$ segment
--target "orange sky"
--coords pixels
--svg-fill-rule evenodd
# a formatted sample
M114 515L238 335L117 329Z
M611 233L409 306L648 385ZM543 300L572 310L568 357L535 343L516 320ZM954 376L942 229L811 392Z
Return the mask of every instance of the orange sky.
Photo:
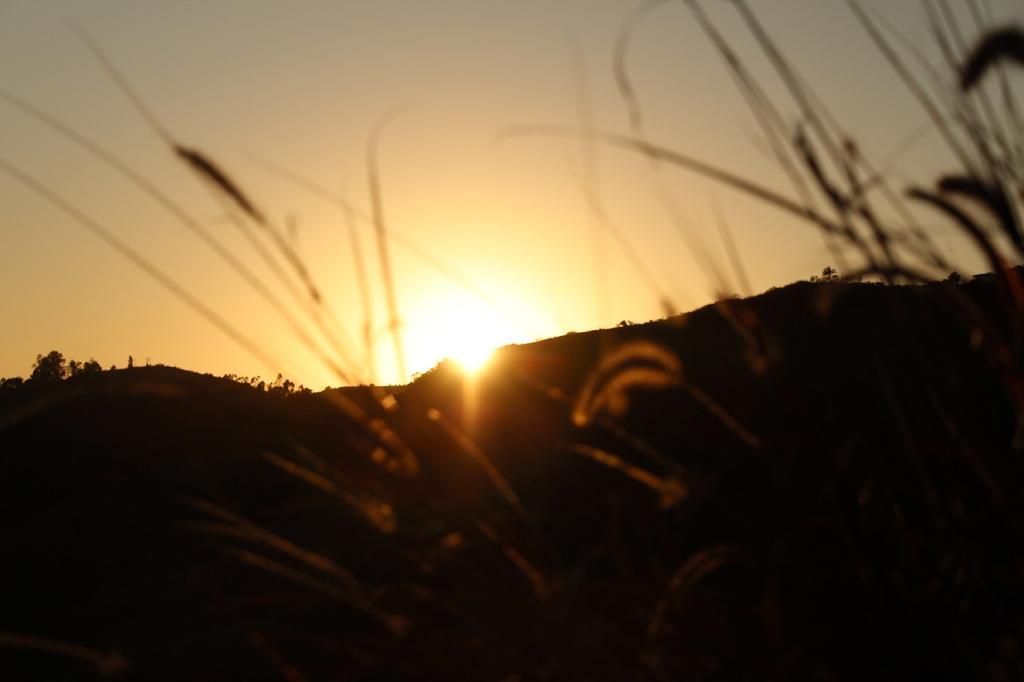
M92 136L166 191L284 296L283 290L200 184L173 158L64 23L74 19L94 35L165 125L181 140L215 157L279 225L292 216L299 227L297 248L349 336L359 335L362 315L342 212L265 171L253 158L265 157L351 198L361 211L369 209L364 158L367 136L377 119L398 104L406 107L381 138L379 157L387 225L401 240L442 263L446 273L399 243L391 247L410 372L422 371L471 345L525 340L661 315L655 287L685 310L707 303L715 293L654 198L651 174L643 161L612 149L597 150L595 181L603 207L657 282L647 283L607 235L595 237L594 219L580 190L581 144L523 137L496 143L495 136L509 125L578 122L573 53L585 77L593 122L601 128L625 132L629 125L611 73L616 33L635 4L616 0L260 2L245 0L160 3L17 0L0 4L0 85ZM6 331L0 350L0 375L27 375L35 355L56 348L73 357L123 365L128 355L207 372L271 376L278 370L314 388L338 382L251 288L149 198L86 153L15 110L0 105L0 156L59 192L158 265L275 358L273 368L260 363L118 254L15 181L1 175L0 312ZM628 59L652 139L785 190L782 176L761 150L756 127L722 66L681 2L653 11L636 32ZM842 2L754 1L762 19L865 152L881 162L923 124L925 117L869 43ZM813 231L746 198L683 172L665 175L687 218L716 256L725 259L713 218L720 209L734 234L755 291L807 277L831 261ZM396 381L372 230L358 227L371 275L380 381ZM927 180L952 164L931 135L893 158L892 176ZM728 3L712 3L712 15L774 93L778 86ZM876 3L916 43L925 46L927 33L918 4ZM981 267L946 225L935 224L937 240L966 272ZM992 2L993 13L1003 20L1024 18L1013 2Z

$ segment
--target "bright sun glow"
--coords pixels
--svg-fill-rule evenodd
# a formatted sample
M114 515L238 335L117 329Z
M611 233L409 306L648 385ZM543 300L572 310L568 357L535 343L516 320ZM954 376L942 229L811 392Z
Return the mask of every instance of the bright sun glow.
M482 369L497 348L516 340L519 335L512 324L485 304L465 294L456 293L432 301L418 308L406 328L410 366L413 371L421 372L429 369L445 358L451 359L467 372L472 373Z
M465 343L460 343L460 347L453 347L449 355L452 359L456 361L463 370L472 373L477 371L483 367L492 355L496 345L485 341L468 340L471 342Z

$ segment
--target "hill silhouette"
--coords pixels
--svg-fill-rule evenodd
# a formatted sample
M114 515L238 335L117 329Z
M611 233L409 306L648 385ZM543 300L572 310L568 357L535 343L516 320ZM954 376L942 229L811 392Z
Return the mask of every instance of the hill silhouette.
M446 362L383 402L372 387L329 389L319 394L273 395L233 381L162 366L100 372L0 392L0 513L5 551L0 567L0 631L83 646L100 658L28 648L0 650L0 679L90 679L98 670L141 679L742 679L986 679L990 671L1018 670L1024 637L1024 550L1018 489L1024 481L1013 403L984 346L986 332L958 312L957 301L980 310L998 328L1010 325L993 280L906 286L833 282L799 283L751 298L726 300L677 318L582 333L500 349L482 375L470 379ZM340 399L356 402L409 446L416 469L336 406Z

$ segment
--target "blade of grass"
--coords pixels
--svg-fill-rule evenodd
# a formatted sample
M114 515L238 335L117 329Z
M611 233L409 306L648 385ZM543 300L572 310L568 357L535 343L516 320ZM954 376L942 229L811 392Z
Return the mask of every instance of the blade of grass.
M427 416L430 421L437 423L456 444L475 461L504 500L520 519L526 520L529 515L520 498L515 492L508 481L494 465L486 454L471 438L448 419L436 408L430 408L427 412Z
M344 381L352 382L347 373L333 359L329 358L299 322L284 302L239 258L193 216L154 183L138 172L120 158L86 135L28 102L0 88L0 96L12 106L87 151L135 185L169 213L184 227L195 236L243 279L285 322L302 344Z
M17 168L4 157L0 157L0 169L99 238L157 282L188 307L212 324L271 371L278 372L281 365L233 325L181 285L173 278L109 230L42 183Z
M99 675L106 677L118 675L126 671L129 666L129 661L120 654L102 651L77 644L23 634L7 632L0 632L0 648L32 650L78 659L91 664Z
M382 198L378 151L380 137L388 124L403 111L404 106L392 110L380 118L372 128L367 140L366 153L367 181L374 227L375 231L381 276L383 281L389 318L388 324L393 342L396 366L399 381L405 381L408 376L402 339L401 320L388 247L387 231Z

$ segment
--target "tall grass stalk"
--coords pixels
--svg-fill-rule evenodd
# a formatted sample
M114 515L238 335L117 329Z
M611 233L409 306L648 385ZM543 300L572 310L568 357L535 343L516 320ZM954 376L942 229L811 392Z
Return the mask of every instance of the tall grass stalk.
M231 269L279 315L300 342L336 375L347 377L349 372L342 368L338 361L330 356L302 325L291 310L265 281L261 278L240 258L211 233L203 224L153 182L138 172L123 160L86 135L28 102L6 91L0 90L0 96L9 104L50 129L81 147L121 175L151 198L177 220L182 226L196 237Z
M175 279L82 210L41 182L25 173L4 157L0 157L0 170L12 177L52 206L95 235L154 280L187 306L211 323L272 372L279 372L283 365L217 312L185 288Z
M441 258L406 236L392 229L387 229L386 237L389 241L481 303L498 316L519 329L529 329L529 323L503 306L467 276ZM257 157L256 161L268 171L311 195L316 197L340 210L347 219L352 218L360 224L368 226L371 230L375 229L373 216L371 212L363 210L347 198L311 179L266 159Z
M101 651L77 644L10 632L0 632L0 648L27 650L33 650L81 660L92 665L98 675L102 677L112 677L122 674L129 669L130 663L128 659L117 653Z
M229 218L259 255L278 280L289 292L299 306L304 308L314 324L335 351L347 364L352 365L352 356L326 323L323 298L307 267L276 226L248 195L220 166L201 151L186 146L177 141L167 127L163 125L97 42L80 26L72 25L73 30L96 59L103 69L141 116L145 119L152 130L186 166L211 190L214 198L225 197L228 205L222 204ZM245 219L251 220L270 241L306 290L305 295L298 291L275 257L249 229ZM344 329L336 319L332 323L334 329ZM348 374L343 371L339 378L349 382ZM238 212L231 210L232 205Z
M402 322L400 314L388 246L387 231L382 198L378 152L380 137L386 127L403 109L397 108L386 114L373 127L368 137L366 148L366 162L368 190L375 232L380 271L382 279L389 318L388 325L393 344L397 375L400 382L406 380L408 376L402 337Z

